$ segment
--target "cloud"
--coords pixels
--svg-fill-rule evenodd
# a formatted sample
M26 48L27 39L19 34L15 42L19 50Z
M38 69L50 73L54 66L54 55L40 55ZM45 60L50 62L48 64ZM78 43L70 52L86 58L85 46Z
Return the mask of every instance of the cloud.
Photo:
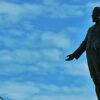
M32 19L36 18L40 16L41 18L41 16L45 16L49 18L66 18L81 16L84 14L82 10L80 9L81 7L77 5L78 6L67 4L61 4L57 1L56 0L54 4L53 2L55 1L50 2L52 1L44 1L44 4L31 4L25 3L19 4L8 2L0 2L0 15L2 16L1 20L6 19L6 21L10 22L8 21L16 22L22 20L23 18Z
M88 7L93 8L97 6L99 7L100 6L100 2L89 2L87 5Z
M69 38L65 35L62 34L64 33L60 34L56 34L51 32L45 32L42 36L42 40L44 45L49 46L51 45L59 48L66 48L66 49L70 48L70 44L71 42Z
M82 0L71 0L74 2L82 2Z
M1 87L0 88L1 88L0 93L1 94L5 96L3 97L6 97L12 100L19 100L23 99L24 100L28 100L30 98L31 100L31 96L36 93L39 93L40 92L39 88L35 87L34 84L30 83L23 83L25 82L21 83L15 82L8 82L10 81L3 83L5 84L0 84L3 86Z
M57 10L55 10L53 15L52 16L57 18L57 16L60 18L71 18L80 16L84 15L83 11L79 9L81 8L80 7L67 4L63 4L63 6L62 4L60 9L59 6L61 5L58 5L55 9Z
M75 100L73 99L84 100L90 100L88 99L94 100L97 98L93 97L83 97L77 96L73 96L59 95L60 96L56 95L57 96L53 95L47 95L49 96L44 95L42 96L36 96L35 99L38 100L48 100L46 99L51 100L51 99L54 100L66 100L66 98L69 100Z
M56 49L44 49L43 52L43 57L49 59L53 61L59 61L62 53L60 50Z
M85 87L81 88L70 87L64 86L59 86L61 87L52 84L48 85L47 84L43 84L28 82L23 82L23 83L11 81L4 81L6 82L1 82L0 85L0 93L2 96L2 97L11 99L12 100L28 100L32 99L39 100L48 100L46 99L51 100L51 99L54 100L66 100L66 97L69 100L77 99L82 100L90 100L88 99L94 100L94 95L89 95L91 94L87 95L88 92L92 93L90 91L92 90L92 92L94 91L90 88L86 87L88 88ZM76 95L76 94L73 93L80 93ZM70 95L66 93L71 93Z
M44 4L49 5L53 5L59 1L57 0L42 0Z
M23 19L24 18L31 18L29 17L34 18L37 16L41 15L41 14L43 7L40 6L42 5L38 5L32 4L34 5L30 4L25 3L27 4L19 4L7 2L0 2L0 10L1 8L0 13L2 17L1 21L2 20L5 18L7 23L8 22L10 21L13 22L17 22Z
M48 8L49 14L51 14L52 19L53 17L58 18L67 18L72 17L70 18L75 17L76 17L84 15L83 11L80 9L82 7L78 5L73 5L66 3L61 4L58 0L50 0L52 1L48 0L43 0L44 2L43 1L44 4L49 6L51 8Z
M70 32L70 34L73 33L77 34L76 35L81 33L82 29L82 28L77 27L73 26L75 27L69 26L66 28L67 33L68 32Z
M1 50L0 53L0 63L6 63L4 64L9 63L26 63L24 62L29 63L30 63L34 61L35 60L40 58L40 56L38 52L34 50L35 51L29 50L25 49L27 50L23 49L24 50L19 49L17 50L12 51L8 50Z
M44 31L30 30L30 33L25 30L22 31L22 30L15 28L14 29L10 29L6 30L1 35L0 40L3 45L8 48L14 48L19 49L19 48L21 49L30 48L28 49L32 48L30 49L35 48L51 48L51 47L55 48L58 47L56 48L68 49L70 48L71 42L70 38L63 32L59 31L61 32L54 32L50 31L52 32L46 31L48 32Z
M81 75L85 76L89 76L89 71L88 66L86 62L82 62L74 63L76 62L72 63L69 63L64 65L64 72L71 75L80 75L81 77Z
M86 5L87 12L86 10L86 12L90 13L92 16L91 12L93 11L94 7L98 6L99 7L100 6L100 2L98 1L96 2L88 2Z
M47 73L49 70L49 69L54 68L49 72L52 72L52 70L55 69L56 63L60 61L61 53L62 55L61 51L60 51L57 49L49 49L51 50L47 49L36 50L24 49L16 49L12 51L8 50L0 50L0 59L1 69L0 74L7 75L16 74L20 74L26 72L31 72L29 73L37 72L37 74ZM51 65L50 63L51 61Z
M23 8L22 10L21 7L19 5L6 2L1 2L0 5L0 13L8 14L17 16L18 15L22 13L23 12ZM12 10L12 8L13 8L13 9Z

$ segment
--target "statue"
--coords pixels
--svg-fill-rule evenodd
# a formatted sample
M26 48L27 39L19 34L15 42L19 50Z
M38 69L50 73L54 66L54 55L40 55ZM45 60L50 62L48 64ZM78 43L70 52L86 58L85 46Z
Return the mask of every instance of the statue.
M98 100L100 100L100 7L95 7L92 14L92 20L95 24L91 27L89 28L86 36L84 40L81 44L78 49L75 50L72 54L68 55L66 61L69 61L74 59L74 58L78 59L82 54L85 50L86 52L87 61L90 73L90 75L92 79L95 86L96 93L98 98Z

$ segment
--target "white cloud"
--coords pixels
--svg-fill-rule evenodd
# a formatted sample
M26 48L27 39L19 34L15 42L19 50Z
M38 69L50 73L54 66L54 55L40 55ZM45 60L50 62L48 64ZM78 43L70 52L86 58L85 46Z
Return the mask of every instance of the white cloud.
M25 35L24 31L19 29L10 29L9 31L8 29L8 34L12 36L19 36L20 37Z
M21 7L19 5L6 2L0 2L0 13L8 14L15 15L15 16L21 14L23 12L23 8L22 10Z
M71 42L69 38L65 35L62 34L64 33L60 34L59 33L57 34L50 32L45 32L42 36L42 40L44 45L47 46L52 46L50 45L60 48L69 49L70 48L70 44Z
M0 76L1 75L16 75L17 73L17 75L29 70L31 68L28 66L16 64L1 64Z
M67 100L65 99L72 100L76 99L79 100L90 100L88 99L92 100L96 100L96 97L85 97L77 96L73 96L59 95L47 95L49 96L44 95L42 96L35 96L35 100Z
M38 38L39 35L34 33L32 35L24 31L23 32L21 31L12 30L12 31L16 31L14 32L9 34L9 37L7 33L5 36L2 36L1 34L0 41L5 44L3 45L9 48L27 48L25 47L30 48L36 47L39 45L36 45ZM14 34L16 36L20 36L18 38L14 37L13 38ZM12 35L13 33L13 37Z
M52 1L45 1L44 4L32 4L24 3L19 5L19 4L4 2L0 2L0 14L4 16L2 20L1 18L2 21L6 16L6 22L8 18L8 21L12 21L14 22L18 21L23 18L31 18L31 19L35 18L39 16L44 16L56 18L66 18L78 16L82 16L83 15L83 11L82 11L80 6L78 6L67 4L61 4L57 1L53 2L55 1L50 2Z
M38 73L44 74L48 72L48 71L52 72L54 70L57 64L55 63L60 61L61 51L60 51L56 49L49 49L51 50L47 49L36 50L24 49L17 49L12 51L8 50L0 50L0 59L1 67L0 74L6 75L11 74L19 74L27 71L28 72L32 72L36 71ZM53 69L51 70L50 70L48 69ZM28 64L30 65L27 65Z
M89 72L87 63L85 62L79 62L75 63L76 62L72 63L68 63L64 65L64 72L71 75L82 75L89 76Z
M100 2L98 1L96 2L88 2L86 5L86 9L85 7L86 11L86 12L90 13L92 16L92 12L95 6L96 8L96 6L100 7Z
M53 32L48 32L42 31L38 32L40 31L35 31L34 29L34 31L29 33L21 30L19 29L20 30L14 29L10 30L9 29L7 34L5 31L4 35L5 33L4 37L2 34L0 38L1 43L3 43L3 45L9 48L23 48L21 49L30 48L48 48L52 47L55 48L58 47L56 48L68 49L66 50L70 49L71 41L67 35L62 31L58 32L59 33Z
M98 6L99 7L100 6L100 2L96 2L92 3L94 2L90 2L86 5L89 7L93 9L94 7Z
M10 21L15 22L22 20L22 18L27 18L25 17L30 18L30 17L35 18L37 16L41 15L42 9L45 8L40 6L42 5L29 4L25 3L27 4L20 4L19 6L19 4L4 2L0 2L0 7L1 11L0 9L0 14L3 15L3 19L0 20L3 20L6 16L6 23L7 21L10 22L8 21L12 22Z
M69 34L74 33L77 35L81 33L82 29L83 28L76 27L68 26L65 30L69 32L71 33Z
M5 81L7 82L1 82L0 85L0 92L1 96L5 98L6 97L12 100L32 100L30 99L37 100L66 100L66 97L69 100L77 99L80 100L87 100L92 99L90 100L95 100L95 95L92 93L94 93L92 89L87 87L79 88L64 86L58 86L51 84L50 85L44 84L40 84L29 82L22 82L24 83L9 81ZM73 94L75 93L80 93L77 95ZM69 93L71 94L66 94Z
M82 0L71 0L74 2L82 2Z
M69 18L70 17L71 18L84 15L83 11L79 9L81 8L78 6L71 5L67 4L62 4L64 5L57 5L54 9L56 10L53 10L53 12L52 17L56 17L57 19L57 17L62 18ZM60 8L60 6L61 6L61 7Z
M33 85L35 84L30 83L26 83L22 82L24 83L11 82L7 81L9 82L4 82L2 85L1 83L2 87L1 85L0 89L1 87L0 94L4 95L4 97L8 97L9 99L16 100L23 100L21 99L26 100L27 100L32 97L30 96L36 93L39 93L40 91L41 90Z
M6 50L1 50L0 53L0 62L3 63L3 62L6 63L4 62L8 63L12 61L13 59L12 55L10 54L12 53Z
M49 7L48 9L49 13L48 13L51 17L60 18L67 18L71 17L80 16L84 15L83 11L80 9L82 7L78 5L73 5L65 3L61 4L60 4L59 0L43 0L44 2L43 3Z
M60 50L56 49L44 49L43 52L43 57L45 58L46 56L46 58L51 60L54 61L59 61L62 53Z
M22 63L31 63L36 60L40 58L40 57L39 53L35 51L29 50L26 49L25 51L25 49L21 50L22 49L18 50L20 49L12 51L5 50L1 50L0 53L0 62L2 63L6 63L4 64L9 63L19 63L17 64Z
M44 4L49 5L53 5L59 1L57 0L42 0Z
M27 49L17 49L12 51L8 50L0 50L0 62L2 63L6 63L4 64L9 63L19 63L17 64L26 63L24 64L28 63L31 63L39 60L39 59L43 60L47 59L45 60L52 61L59 61L62 53L60 50L56 49L52 49L54 48L50 49L43 49L39 50Z

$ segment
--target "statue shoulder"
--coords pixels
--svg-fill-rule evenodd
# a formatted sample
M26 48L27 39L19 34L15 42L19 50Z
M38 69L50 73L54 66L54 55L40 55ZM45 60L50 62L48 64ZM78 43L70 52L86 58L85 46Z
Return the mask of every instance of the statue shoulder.
M95 25L91 26L88 30L88 32L94 29L95 27Z

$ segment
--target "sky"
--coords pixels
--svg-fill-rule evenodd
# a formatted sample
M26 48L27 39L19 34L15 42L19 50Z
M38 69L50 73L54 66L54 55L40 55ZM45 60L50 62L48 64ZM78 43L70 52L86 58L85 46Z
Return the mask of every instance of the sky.
M65 62L66 56L74 52L79 46L84 39L86 35L88 28L94 24L91 19L92 11L95 6L99 6L100 4L99 0L0 0L0 95L6 100L76 100L97 100L95 92L95 88L89 73L87 63L86 56L85 52L78 60L74 60L69 62Z

